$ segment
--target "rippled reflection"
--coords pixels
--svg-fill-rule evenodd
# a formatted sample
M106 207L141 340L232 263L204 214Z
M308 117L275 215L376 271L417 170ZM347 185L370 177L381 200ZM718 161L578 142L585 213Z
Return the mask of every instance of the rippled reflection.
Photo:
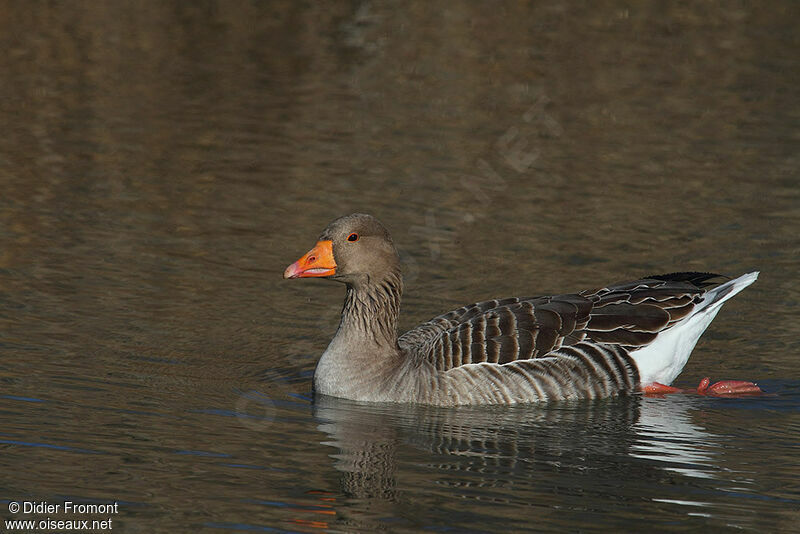
M587 402L566 402L543 406L534 405L505 408L441 408L363 404L327 397L319 397L313 409L321 430L329 437L323 443L334 448L334 465L341 474L341 491L357 503L402 502L411 491L500 504L552 508L568 515L577 513L600 495L616 494L629 512L645 508L648 500L658 506L679 507L687 517L722 517L741 527L752 525L746 514L738 516L732 503L708 501L708 491L727 491L732 497L748 495L748 472L719 467L728 463L723 436L713 433L696 420L713 402L701 397L680 395L663 398L625 398ZM541 520L558 522L549 512Z
M713 436L689 421L689 403L668 402L657 405L650 399L624 398L605 401L562 403L545 407L535 405L506 408L463 408L449 409L413 406L367 405L330 397L320 397L315 405L315 415L321 422L319 428L331 436L327 443L338 448L336 467L346 474L347 489L358 495L388 495L392 494L396 449L401 444L409 444L437 455L436 469L482 473L481 486L503 483L503 473L515 470L529 470L531 475L545 466L576 472L608 468L608 462L623 456L653 460L664 463L652 465L696 476L710 476L701 466L710 464L711 453L705 444L712 443ZM673 467L681 463L699 465L696 470Z
M637 437L630 451L631 457L653 460L664 463L664 469L688 476L703 478L714 478L715 457L718 453L719 443L718 437L692 421L690 411L692 407L691 399L673 396L662 399L647 399L642 405L640 416L633 429Z

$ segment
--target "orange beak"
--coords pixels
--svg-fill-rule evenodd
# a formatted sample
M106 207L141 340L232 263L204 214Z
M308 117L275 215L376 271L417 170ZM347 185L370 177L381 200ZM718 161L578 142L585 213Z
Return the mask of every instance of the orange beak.
M330 276L336 273L336 264L333 256L332 243L329 239L324 241L318 241L314 248L308 252L295 262L286 268L283 277L289 279L311 277L323 277Z

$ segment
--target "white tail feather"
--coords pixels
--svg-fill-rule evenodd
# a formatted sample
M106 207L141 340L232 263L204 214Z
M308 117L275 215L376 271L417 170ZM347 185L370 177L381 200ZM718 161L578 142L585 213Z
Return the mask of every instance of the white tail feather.
M721 308L723 303L754 282L760 273L756 271L738 277L708 291L704 296L704 300L693 310L692 314L658 335L655 341L631 354L639 370L641 383L645 385L656 382L668 385L680 374L698 340Z

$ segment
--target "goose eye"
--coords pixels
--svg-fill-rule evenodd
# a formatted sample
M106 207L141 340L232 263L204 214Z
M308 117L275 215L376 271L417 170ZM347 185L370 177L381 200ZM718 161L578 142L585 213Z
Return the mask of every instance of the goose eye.
M359 239L359 235L356 233L351 233L347 238L348 241L353 242L358 240Z

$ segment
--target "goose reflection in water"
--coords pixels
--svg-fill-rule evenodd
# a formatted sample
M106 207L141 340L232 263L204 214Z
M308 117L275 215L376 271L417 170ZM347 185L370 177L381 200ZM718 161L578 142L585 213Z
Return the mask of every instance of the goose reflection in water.
M691 420L693 412L702 406L702 398L642 398L637 396L602 400L551 403L543 406L437 408L411 405L365 404L320 395L315 402L315 417L320 421L319 428L330 437L322 443L335 448L335 466L341 473L342 492L355 499L397 501L402 488L428 494L485 500L537 507L544 513L607 505L610 497L631 512L631 502L669 503L697 507L707 504L686 494L692 480L716 478L715 457L723 450L716 445L722 440ZM664 485L652 500L644 498L643 486Z

